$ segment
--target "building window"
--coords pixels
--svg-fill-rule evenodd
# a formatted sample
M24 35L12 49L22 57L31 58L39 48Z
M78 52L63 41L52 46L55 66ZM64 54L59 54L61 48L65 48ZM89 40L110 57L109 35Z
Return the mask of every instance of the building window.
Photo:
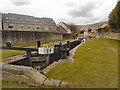
M11 25L8 26L9 29L13 29L13 26Z
M40 29L43 30L43 28Z
M40 30L40 27L36 27L37 30Z
M5 18L8 19L8 17Z
M30 25L29 27L28 25L28 29L31 29Z
M55 27L52 28L55 29Z
M45 30L48 30L48 27L45 27Z
M21 29L23 29L23 26L20 26Z

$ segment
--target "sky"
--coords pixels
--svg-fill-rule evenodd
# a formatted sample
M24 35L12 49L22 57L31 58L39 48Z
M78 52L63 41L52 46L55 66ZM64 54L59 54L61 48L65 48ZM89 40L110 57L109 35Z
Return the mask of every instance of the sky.
M107 21L109 15L112 10L116 6L117 2L117 0L1 0L0 5L0 12L3 13L12 13L23 14L32 16L41 18L43 17L52 18L57 24L62 21L68 24L72 24L81 25L91 24L104 21Z

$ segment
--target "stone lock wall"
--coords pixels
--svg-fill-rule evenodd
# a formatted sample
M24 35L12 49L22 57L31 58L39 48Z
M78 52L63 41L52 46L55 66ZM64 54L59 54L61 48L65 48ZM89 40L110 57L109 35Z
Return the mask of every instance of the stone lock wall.
M13 45L14 44L18 44L29 43L37 42L38 40L43 41L53 40L58 39L71 38L71 34L65 34L65 35L60 33L52 32L47 32L33 31L16 31L2 30L4 31L0 31L2 34L2 45L6 45L4 44L8 41L11 41Z

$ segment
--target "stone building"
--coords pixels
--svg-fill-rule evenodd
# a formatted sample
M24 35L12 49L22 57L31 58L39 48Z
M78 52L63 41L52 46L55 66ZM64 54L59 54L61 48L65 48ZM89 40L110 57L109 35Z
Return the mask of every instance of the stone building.
M35 30L42 31L56 31L56 24L53 20L52 18L44 18L46 17L40 18L31 16L18 14L13 14L11 13L5 14L3 12L2 17L2 30L14 30L25 31L23 30L31 31Z
M61 33L67 33L67 31L61 26L57 26L57 31Z
M107 26L108 26L108 22L98 22L98 23L87 25L77 25L77 29L79 32L79 33L87 35L87 34L96 33L98 32L98 29L101 29Z
M67 33L71 34L71 30L69 26L65 23L64 22L60 22L58 25L58 30L57 28L58 31L63 33Z

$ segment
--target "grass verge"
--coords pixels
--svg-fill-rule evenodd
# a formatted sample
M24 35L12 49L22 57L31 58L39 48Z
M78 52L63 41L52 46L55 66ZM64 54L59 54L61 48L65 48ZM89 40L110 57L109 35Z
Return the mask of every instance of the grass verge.
M73 63L68 62L62 63L58 65L49 71L46 75L47 77L59 80L67 81L72 83L72 85L66 86L64 87L77 88L118 88L118 42L119 41L110 39L102 38L98 38L100 39L95 39L89 40L84 44L80 46L77 50L75 57L74 56L75 60ZM87 49L90 48L90 50Z
M25 84L17 83L19 82L14 82L3 80L2 83L2 88L34 88L36 87L29 86Z

